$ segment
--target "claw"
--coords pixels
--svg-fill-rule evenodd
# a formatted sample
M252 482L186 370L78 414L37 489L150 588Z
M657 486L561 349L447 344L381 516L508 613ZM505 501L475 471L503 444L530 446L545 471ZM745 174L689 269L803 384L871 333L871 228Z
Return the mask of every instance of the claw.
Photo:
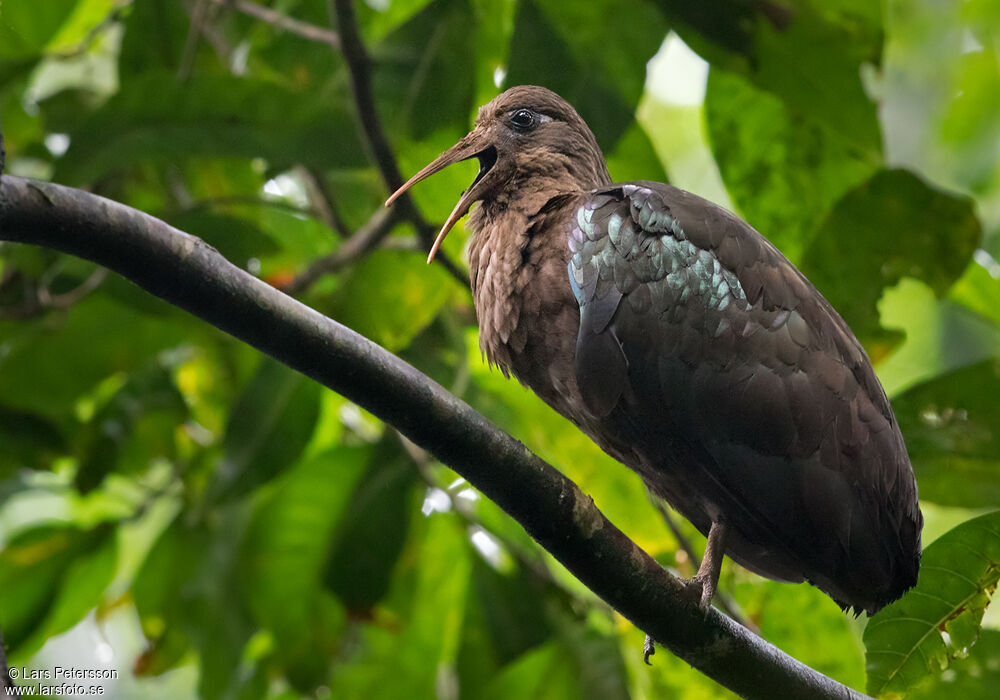
M650 657L655 654L655 644L653 639L647 634L644 641L643 648L643 659L645 664L651 666Z

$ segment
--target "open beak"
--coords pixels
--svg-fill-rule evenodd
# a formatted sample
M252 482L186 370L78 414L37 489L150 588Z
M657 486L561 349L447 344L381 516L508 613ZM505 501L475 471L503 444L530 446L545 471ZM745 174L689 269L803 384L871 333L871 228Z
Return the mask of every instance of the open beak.
M495 147L486 145L480 133L474 130L412 177L386 200L385 206L389 206L403 193L416 183L455 163L475 157L479 157L480 169L473 183L465 190L435 239L426 261L430 263L447 234L457 221L466 214L472 203L479 198L478 185L497 161L497 151Z

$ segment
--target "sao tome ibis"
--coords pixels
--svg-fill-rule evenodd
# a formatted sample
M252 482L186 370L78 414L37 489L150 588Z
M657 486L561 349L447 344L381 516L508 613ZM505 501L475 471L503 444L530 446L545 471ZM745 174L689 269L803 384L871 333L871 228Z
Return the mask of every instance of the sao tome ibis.
M874 613L915 585L920 561L922 522L915 479L897 422L865 351L842 318L801 272L755 229L725 209L676 187L647 180L613 184L595 136L570 104L544 87L520 86L509 89L481 108L473 131L406 182L387 204L414 184L456 162L477 157L480 171L448 217L431 251L429 261L454 223L469 211L471 284L483 351L488 361L519 379L615 458L638 473L652 493L666 500L708 538L707 552L693 585L703 609L711 604L724 554L751 571L782 582L811 582L845 609Z

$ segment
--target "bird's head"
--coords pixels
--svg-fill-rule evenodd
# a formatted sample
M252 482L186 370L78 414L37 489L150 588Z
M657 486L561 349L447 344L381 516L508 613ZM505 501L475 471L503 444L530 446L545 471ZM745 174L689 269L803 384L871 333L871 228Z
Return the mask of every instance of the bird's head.
M521 192L561 192L584 191L610 183L604 159L593 133L571 105L552 91L539 86L518 86L509 89L479 109L475 126L465 137L421 170L388 198L386 206L416 183L454 163L476 157L480 166L476 179L462 195L440 231L428 256L429 263L450 229L466 213L474 202L495 199L505 192L512 200Z

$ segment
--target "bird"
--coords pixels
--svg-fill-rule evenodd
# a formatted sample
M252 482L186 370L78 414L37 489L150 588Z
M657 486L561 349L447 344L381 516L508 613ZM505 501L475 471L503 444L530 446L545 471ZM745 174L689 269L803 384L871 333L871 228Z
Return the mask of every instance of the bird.
M387 206L417 183L456 162L477 158L480 170L448 216L429 252L428 263L456 222L472 210L468 217L470 279L482 351L489 364L518 379L614 458L638 473L650 492L670 504L708 538L705 556L690 585L694 604L708 612L725 556L765 578L792 583L807 581L831 597L843 610L872 615L915 585L920 564L922 520L915 477L897 421L865 351L845 321L805 276L765 237L727 209L677 187L653 181L613 182L594 134L568 101L542 86L513 86L479 109L473 130L408 180L386 201ZM655 649L647 636L645 662Z

